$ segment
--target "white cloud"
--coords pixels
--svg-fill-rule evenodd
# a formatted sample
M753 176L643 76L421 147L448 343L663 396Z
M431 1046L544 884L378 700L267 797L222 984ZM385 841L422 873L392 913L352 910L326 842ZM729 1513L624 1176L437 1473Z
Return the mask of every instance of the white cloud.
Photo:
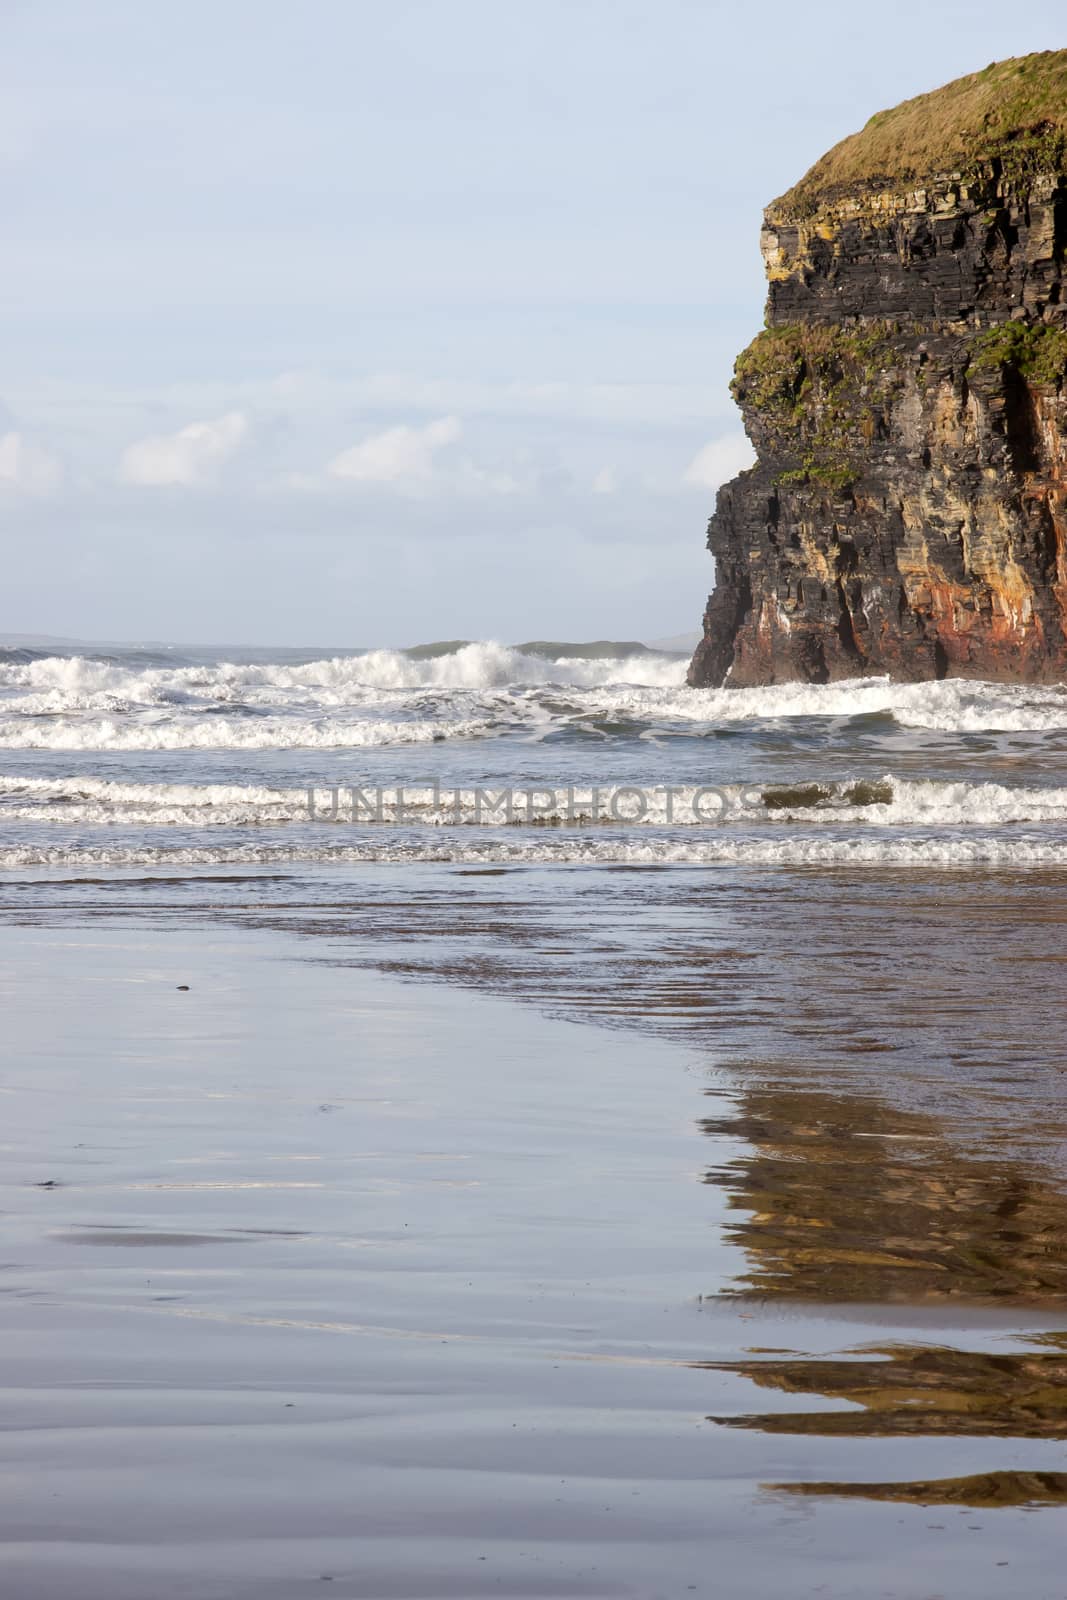
M447 485L457 493L478 496L508 495L522 492L525 484L509 473L482 469L470 460L464 459L447 479Z
M735 432L710 442L697 453L684 473L683 481L687 484L714 490L739 473L755 464L756 456L751 443L743 433Z
M603 467L595 476L592 483L592 489L595 494L608 495L615 493L617 486L615 471L609 467Z
M370 436L334 457L326 469L332 478L368 483L418 486L427 482L433 473L436 452L460 439L462 427L458 417L446 416L419 428L400 426Z
M0 488L9 488L32 496L45 496L55 491L62 481L63 471L60 461L44 448L17 431L9 431L0 436Z
M208 421L194 422L172 434L147 437L127 447L120 458L118 476L123 483L155 486L203 484L212 481L218 470L239 448L248 434L248 421L243 412L233 411Z

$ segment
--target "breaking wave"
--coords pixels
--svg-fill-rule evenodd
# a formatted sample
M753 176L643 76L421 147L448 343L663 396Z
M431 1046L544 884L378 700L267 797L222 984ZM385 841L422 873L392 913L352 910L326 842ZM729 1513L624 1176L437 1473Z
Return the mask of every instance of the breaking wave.
M1067 825L1067 787L905 779L888 775L839 781L708 785L590 785L465 788L421 785L374 789L351 786L276 787L264 784L135 782L88 775L57 778L0 775L0 816L7 822L205 828L303 823L446 827L594 826L676 828L800 824L809 829L848 824L867 830L913 828L990 829L1036 824Z
M687 689L684 657L633 643L528 641L523 646L448 640L406 651L182 653L146 648L67 654L20 648L0 656L0 861L4 868L190 866L431 861L462 864L1067 867L1067 689L964 681L900 684L884 679L743 689ZM380 772L386 788L359 788Z
M117 717L21 722L11 718L0 719L0 750L99 751L133 752L142 751L195 750L348 749L482 737L491 731L493 723L484 717L392 720L378 717L355 720L276 718L122 720Z
M25 845L0 847L0 868L92 868L258 866L293 864L396 864L421 862L473 866L565 865L827 867L908 867L1067 868L1067 841L996 837L934 839L859 837L817 838L805 837L685 839L586 838L571 836L462 845L439 837L404 840L386 846L373 841L334 846L255 844L165 847L143 845L119 847Z
M746 689L690 690L684 685L685 658L630 644L565 645L533 640L522 647L454 641L407 651L381 650L309 659L166 661L139 651L120 656L59 655L7 650L0 664L0 749L71 751L342 749L524 734L539 740L565 730L604 738L667 735L705 736L736 728L880 719L901 729L952 734L1067 732L1067 691L1058 687L1019 687L955 680L900 685L885 679L861 679L827 685L794 684Z
M550 655L551 646L533 644L525 650L490 642L457 644L455 648L421 647L413 651L379 650L301 662L208 662L198 665L134 667L114 658L43 656L30 661L0 664L0 690L15 689L56 698L57 708L72 699L79 702L103 695L139 704L169 703L176 697L227 699L248 695L265 697L312 693L325 706L356 691L431 688L473 689L550 684L590 687L615 682L664 687L684 684L686 661L633 646L632 653L585 653L593 647L575 646L575 655Z

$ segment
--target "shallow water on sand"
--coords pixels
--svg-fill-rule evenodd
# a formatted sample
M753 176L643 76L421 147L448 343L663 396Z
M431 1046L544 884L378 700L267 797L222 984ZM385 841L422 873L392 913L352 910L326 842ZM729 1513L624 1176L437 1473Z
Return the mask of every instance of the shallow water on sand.
M1064 1186L1067 895L1062 875L642 871L467 872L426 867L308 872L290 882L252 871L213 888L210 874L27 878L9 890L0 937L5 1050L0 1319L5 1349L0 1526L9 1591L21 1600L441 1596L1059 1596L1067 1490L1067 1193Z

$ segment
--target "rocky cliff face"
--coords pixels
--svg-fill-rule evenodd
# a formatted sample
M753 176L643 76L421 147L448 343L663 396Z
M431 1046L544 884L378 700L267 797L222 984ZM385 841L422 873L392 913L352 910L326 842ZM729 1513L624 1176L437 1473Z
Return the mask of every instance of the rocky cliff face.
M716 583L689 676L694 685L745 685L887 673L900 680L960 676L1022 681L1067 680L1067 125L1067 51L996 67L874 120L768 209L761 243L769 282L767 326L737 361L733 386L759 464L722 488L707 539L716 561ZM907 148L908 127L924 128L920 159L930 163L929 127L940 99L954 95L956 122L944 135L953 166L918 177ZM986 105L1005 106L1005 73L1030 85L1020 128L990 127ZM985 138L958 126L961 89L967 115L984 115ZM1045 111L1050 76L1058 110Z

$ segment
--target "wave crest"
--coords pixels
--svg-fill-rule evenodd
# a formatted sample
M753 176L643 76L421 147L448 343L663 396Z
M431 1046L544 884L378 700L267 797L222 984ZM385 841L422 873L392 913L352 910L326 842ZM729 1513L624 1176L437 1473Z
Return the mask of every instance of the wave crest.
M829 782L757 783L698 787L684 784L648 786L577 783L572 785L470 788L409 784L372 790L347 783L338 786L276 787L264 784L138 782L86 775L56 778L0 776L3 819L15 823L105 824L201 827L329 822L389 826L522 828L548 826L657 829L723 828L734 824L780 831L790 825L811 831L847 825L869 832L902 829L982 830L1030 824L1067 826L1067 787L904 779L889 775Z
M1067 843L1037 838L980 837L973 839L851 838L626 839L583 838L572 836L463 845L442 837L383 844L374 841L345 845L228 844L219 846L151 846L109 847L17 845L0 848L0 869L61 867L65 869L245 866L251 867L306 863L339 865L425 863L482 866L596 865L794 868L798 867L939 868L1067 868Z
M0 749L107 750L343 748L517 732L543 738L555 732L629 738L645 733L705 737L723 730L868 720L923 734L1067 734L1067 691L1062 687L998 685L960 680L900 685L883 678L698 691L684 686L685 659L633 646L567 646L533 640L525 647L451 641L410 651L378 650L313 659L235 660L145 664L143 657L37 655L0 664ZM603 654L608 648L638 651L630 655Z

